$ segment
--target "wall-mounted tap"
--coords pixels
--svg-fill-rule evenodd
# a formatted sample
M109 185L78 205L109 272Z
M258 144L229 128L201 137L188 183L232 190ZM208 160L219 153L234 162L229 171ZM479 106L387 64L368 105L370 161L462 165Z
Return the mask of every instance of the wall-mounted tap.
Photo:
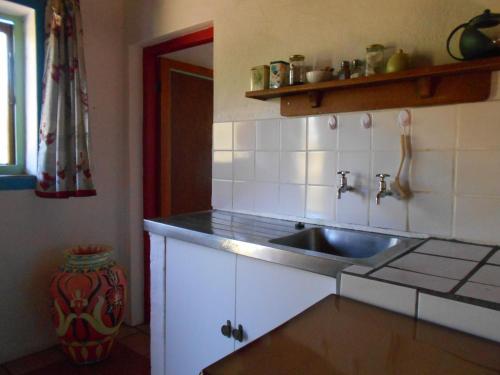
M354 189L353 187L348 185L346 175L350 173L350 171L346 171L342 170L337 172L337 174L341 176L340 181L340 186L338 186L337 193L337 199L341 199L341 194L349 191L353 191Z
M390 175L388 174L380 173L375 176L379 178L378 185L378 190L376 196L376 204L379 205L380 203L381 198L392 195L391 191L387 190L387 184L385 180L386 177L390 177Z

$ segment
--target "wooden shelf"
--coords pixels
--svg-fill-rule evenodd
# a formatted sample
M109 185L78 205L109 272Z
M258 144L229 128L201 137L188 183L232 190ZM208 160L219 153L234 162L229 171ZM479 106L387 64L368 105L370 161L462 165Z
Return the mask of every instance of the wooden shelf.
M265 100L281 97L281 115L286 116L293 116L328 113L407 107L427 106L482 101L488 99L491 89L491 71L500 70L500 57L491 58L408 70L401 72L382 74L345 80L337 80L272 89L246 92L246 97L261 100Z

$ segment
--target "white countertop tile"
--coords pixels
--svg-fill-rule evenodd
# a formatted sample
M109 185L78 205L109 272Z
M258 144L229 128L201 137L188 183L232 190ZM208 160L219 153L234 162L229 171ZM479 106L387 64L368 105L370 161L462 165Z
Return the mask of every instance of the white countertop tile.
M455 280L419 273L389 267L385 267L369 275L380 279L400 283L405 285L424 288L441 292L448 292L459 282Z
M449 241L439 240L430 240L416 249L415 252L435 255L474 261L480 261L491 251L491 247L473 245ZM500 255L499 260L500 262Z

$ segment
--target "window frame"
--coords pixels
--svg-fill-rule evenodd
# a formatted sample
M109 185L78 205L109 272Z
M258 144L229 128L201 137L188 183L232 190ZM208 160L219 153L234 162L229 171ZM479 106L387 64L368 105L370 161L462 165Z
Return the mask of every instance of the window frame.
M0 175L19 175L25 173L25 78L25 44L24 21L22 17L14 16L0 13L0 19L7 21L12 24L12 35L13 47L12 45L13 54L9 60L10 76L11 74L9 91L14 95L11 99L11 105L15 108L11 113L13 118L9 120L12 122L10 135L11 143L14 147L13 154L11 157L12 164L0 165ZM10 25L5 22L4 25Z

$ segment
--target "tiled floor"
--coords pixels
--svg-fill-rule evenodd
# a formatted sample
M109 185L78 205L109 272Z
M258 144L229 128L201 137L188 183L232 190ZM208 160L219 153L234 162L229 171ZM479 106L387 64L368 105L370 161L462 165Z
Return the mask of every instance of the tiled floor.
M135 327L122 326L116 343L109 358L99 364L79 367L72 364L57 347L53 348L37 353L0 365L0 375L118 375L126 374L141 375L145 375L150 374L149 353L149 326L144 325Z

